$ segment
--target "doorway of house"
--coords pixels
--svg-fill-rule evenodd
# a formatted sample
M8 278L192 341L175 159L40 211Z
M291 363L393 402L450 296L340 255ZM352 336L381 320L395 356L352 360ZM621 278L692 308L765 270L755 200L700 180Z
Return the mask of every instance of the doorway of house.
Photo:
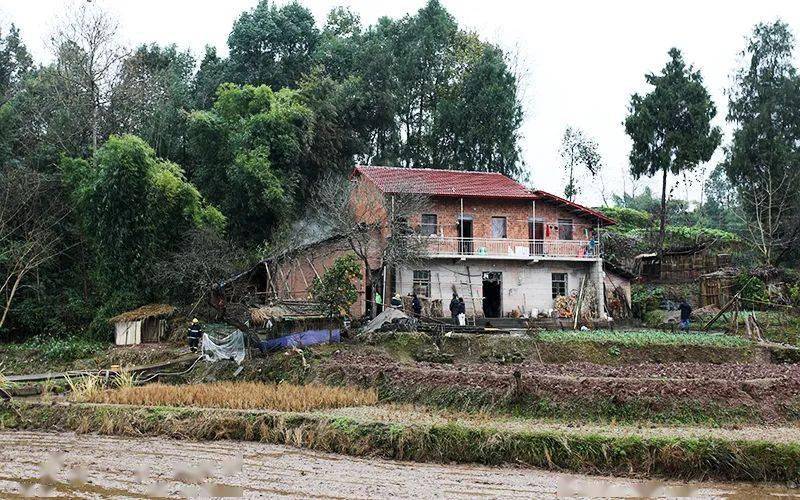
M530 220L528 224L528 231L530 243L530 250L531 255L543 255L544 251L543 238L544 240L544 225L543 221L537 219L536 221Z
M495 318L502 317L502 272L483 272L483 310L485 318Z
M459 246L458 244L459 254L472 254L474 249L473 240L473 220L464 218L463 218L458 221Z

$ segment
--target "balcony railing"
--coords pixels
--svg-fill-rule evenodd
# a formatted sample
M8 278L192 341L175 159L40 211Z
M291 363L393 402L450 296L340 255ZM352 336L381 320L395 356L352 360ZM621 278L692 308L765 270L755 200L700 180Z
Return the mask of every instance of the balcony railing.
M420 238L427 242L427 248L430 255L437 256L449 256L498 257L515 259L550 258L560 258L593 259L601 256L600 245L596 241L578 240L544 240L448 237L414 235L413 237Z

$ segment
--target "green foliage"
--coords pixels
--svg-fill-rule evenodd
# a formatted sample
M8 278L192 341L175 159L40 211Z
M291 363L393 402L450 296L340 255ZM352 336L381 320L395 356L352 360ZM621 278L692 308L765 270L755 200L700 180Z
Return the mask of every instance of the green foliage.
M569 201L574 201L581 189L581 185L579 167L583 167L592 177L596 176L601 166L601 159L596 141L584 135L582 130L571 127L567 127L563 136L560 150L560 154L564 163L566 179L564 195Z
M614 226L611 226L611 229L617 231L627 231L633 229L642 229L651 227L651 215L647 212L621 206L613 206L611 207L601 207L597 209L605 215L613 219L618 223Z
M254 9L242 13L234 24L228 39L231 75L235 81L243 83L264 84L274 88L289 87L295 86L302 75L308 72L311 67L312 55L320 39L313 15L309 9L295 1L279 7L267 0L260 0Z
M666 234L671 244L675 245L679 245L683 242L693 244L713 242L724 243L735 243L740 241L738 236L727 231L712 228L696 226L666 226Z
M274 228L281 224L292 211L297 193L296 186L305 173L296 167L307 150L313 117L312 112L303 105L297 92L285 89L276 93L266 86L223 84L219 89L212 111L196 112L189 116L189 136L195 163L193 179L211 201L219 205L229 221L228 229L231 235L243 241L260 243L266 240Z
M644 319L646 314L651 311L658 309L665 297L665 292L663 287L637 284L632 285L631 295L632 309L635 316Z
M754 276L745 271L736 276L734 283L735 290L739 292L744 306L750 309L763 309L769 301L769 296L766 284L759 278Z
M793 255L797 257L797 220L800 215L800 168L800 80L794 62L794 37L788 25L781 21L757 24L742 55L743 63L734 76L734 85L729 94L728 121L735 125L732 142L727 152L723 165L731 184L736 187L742 206L755 235L752 242L757 250L756 255L762 263L770 264Z
M631 172L636 179L644 175L652 176L660 172L662 176L661 233L658 244L660 250L663 244L663 229L666 224L667 173L675 175L694 169L699 163L708 161L721 140L721 133L718 127L711 127L711 121L716 114L716 109L698 71L686 66L680 51L674 48L669 51L670 60L659 75L653 74L646 75L647 81L654 89L645 96L633 94L629 107L630 113L625 122L626 133L632 138L633 146L630 156Z
M49 362L68 362L91 357L100 353L106 348L106 343L94 340L90 340L79 337L66 337L36 336L20 344L8 344L5 349L24 351L34 351L45 360Z
M355 283L361 274L361 266L357 258L352 254L348 254L336 259L331 267L326 270L323 276L314 279L311 289L312 298L324 306L327 314L331 316L337 316L342 313L347 314L352 306L358 298L358 290Z
M716 334L696 334L672 333L655 330L621 331L594 330L589 332L573 331L549 331L541 333L541 341L546 342L578 342L582 341L599 342L612 342L620 346L631 347L645 347L650 345L691 346L730 347L750 347L750 341L742 337Z
M82 227L88 239L94 258L93 276L107 303L110 296L129 297L133 303L146 291L142 289L143 277L163 254L170 251L188 229L209 224L221 224L221 216L213 209L205 205L197 189L185 180L182 170L176 164L157 159L152 149L142 140L134 136L112 136L95 154L93 166L85 160L65 159L61 162L65 181L71 190L72 197L82 217Z

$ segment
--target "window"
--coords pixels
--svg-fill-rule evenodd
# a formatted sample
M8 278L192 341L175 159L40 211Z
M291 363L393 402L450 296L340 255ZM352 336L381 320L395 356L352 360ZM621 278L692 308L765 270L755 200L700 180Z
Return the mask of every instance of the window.
M573 240L573 219L558 219L559 237L560 240Z
M431 289L431 275L429 270L413 270L413 291L419 296L430 297Z
M421 224L420 231L422 235L428 236L437 234L438 219L436 214L422 214L421 219Z
M507 221L506 217L491 217L492 237L494 238L507 238Z
M566 296L568 288L568 277L567 273L552 273L552 298L556 299L555 298L559 296Z

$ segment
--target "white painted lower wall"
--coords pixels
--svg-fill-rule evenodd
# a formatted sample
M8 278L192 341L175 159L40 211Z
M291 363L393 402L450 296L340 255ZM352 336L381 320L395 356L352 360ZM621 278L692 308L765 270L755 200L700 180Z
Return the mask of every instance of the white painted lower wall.
M115 324L115 345L136 345L141 343L141 329L143 324L143 320L137 320L139 321L123 322L119 322Z
M597 279L597 272L602 273L602 268L600 261L542 261L537 262L506 260L488 260L471 259L467 261L455 261L440 259L431 259L413 267L399 268L397 274L397 287L402 296L412 292L413 270L425 270L431 272L431 299L442 299L444 314L449 316L449 305L454 285L457 293L465 299L467 315L483 316L482 297L482 276L484 272L502 272L502 306L503 316L509 316L515 309L524 315L529 315L536 309L543 313L553 308L552 287L552 273L568 273L568 293L580 289L582 278ZM602 284L602 274L598 276ZM469 280L466 274L469 267ZM473 285L470 293L470 280Z

